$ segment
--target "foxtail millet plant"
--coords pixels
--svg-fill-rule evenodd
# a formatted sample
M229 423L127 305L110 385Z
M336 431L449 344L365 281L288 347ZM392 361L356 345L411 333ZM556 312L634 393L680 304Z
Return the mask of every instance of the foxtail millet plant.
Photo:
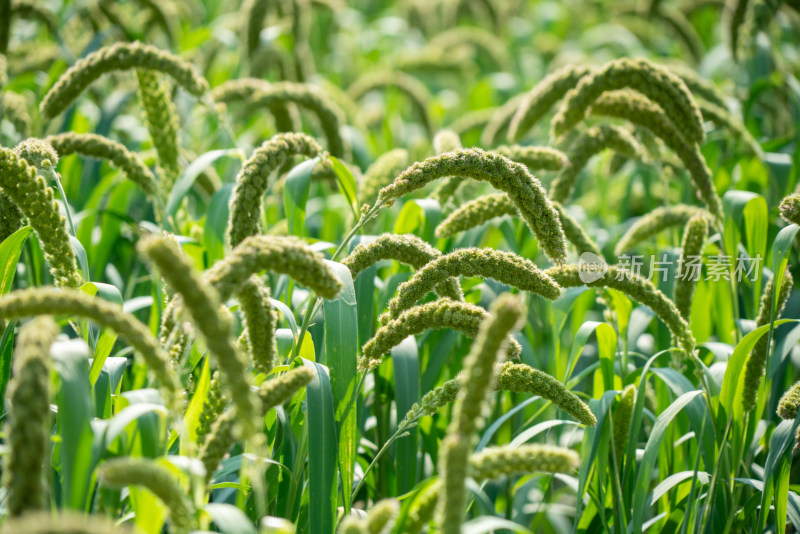
M212 426L217 419L224 411L229 403L229 397L224 390L219 371L214 371L210 379L207 394L203 404L196 429L196 441L197 445L202 446Z
M50 119L61 113L93 82L104 74L114 71L136 68L157 71L169 76L186 91L197 97L202 97L210 90L207 81L201 77L190 63L166 51L161 50L156 47L138 42L131 43L117 43L100 49L79 60L62 75L57 82L47 93L41 103L40 108L43 118Z
M745 412L753 411L757 403L757 395L765 370L770 348L770 336L766 332L755 344L745 364L745 371L743 380L742 399L742 404ZM764 326L779 318L791 293L794 281L788 267L784 272L780 288L776 295L775 288L776 275L774 274L767 283L762 295L755 326L756 328ZM775 306L775 312L773 317L773 301Z
M98 479L104 486L112 488L122 488L130 486L140 486L145 488L161 500L169 511L170 520L179 532L189 532L196 524L194 504L186 496L186 492L174 474L166 467L160 464L158 460L130 457L121 457L106 461L100 467L98 473Z
M460 136L462 136L474 130L483 130L488 124L493 116L497 112L498 108L484 108L467 112L457 118L446 127Z
M659 207L638 218L634 224L630 226L617 243L613 253L618 256L630 251L639 243L667 229L677 226L686 226L691 219L696 216L707 217L707 212L701 208L684 204L677 204L663 207Z
M244 164L236 178L236 184L230 199L229 208L230 212L227 233L231 246L235 247L247 237L259 234L262 211L262 199L268 188L270 175L293 157L297 155L313 157L321 153L321 148L313 138L303 133L288 133L276 135L258 147Z
M6 196L0 191L0 243L22 227L24 222L24 216L17 206Z
M409 163L409 156L408 151L402 148L396 148L382 154L371 164L364 174L359 184L359 195L360 199L366 202L373 203L377 198L379 191L384 187L392 182L396 176L408 167Z
M447 238L482 224L494 218L509 215L519 216L518 211L507 195L502 193L481 196L464 204L450 214L436 227L435 233L438 238ZM566 239L573 244L578 254L589 252L602 257L602 253L599 247L590 238L581 224L571 216L567 212L558 202L552 202L554 207L558 213Z
M334 299L341 289L341 283L320 253L314 251L298 238L282 236L255 235L246 238L223 258L204 272L202 278L219 296L220 301L226 301L237 293L249 280L251 276L265 270L289 276L302 285L307 287L323 298ZM159 337L165 347L171 348L170 338L174 339L180 336L176 318L184 306L179 294L166 307L162 316Z
M262 373L266 376L271 372L277 358L277 349L275 335L279 315L270 302L271 292L258 276L251 276L249 280L236 292L244 325L244 336L249 354L254 368L258 373Z
M504 139L508 137L508 133L513 117L524 100L526 94L518 94L510 99L500 106L495 108L488 122L481 133L480 144L485 147L492 147L496 146Z
M47 184L47 177L38 172L35 166L26 161L14 151L0 147L0 192L5 194L4 202L11 201L28 220L38 238L56 285L67 287L79 287L83 282L83 277L80 273L64 217L62 217L52 189ZM44 157L40 164L52 170L56 162L48 160L45 154L38 154ZM29 153L28 157L36 157L35 153ZM52 151L49 145L45 146Z
M253 99L259 92L269 92L273 85L268 81L256 78L241 78L234 80L230 80L221 86L216 87L212 93L212 100L216 96L215 102L219 105L223 105L227 102ZM272 114L276 129L280 132L290 132L298 129L299 116L293 102L267 101L266 106Z
M439 130L433 140L433 145L434 151L437 155L462 149L463 147L459 135L451 130ZM445 205L453 196L465 179L460 176L451 176L440 183L432 194L432 198L437 201L441 205Z
M540 472L570 474L574 472L579 463L579 457L574 451L561 447L539 444L528 444L515 447L505 446L489 447L468 457L468 476L480 482L495 478ZM424 488L411 504L402 529L405 534L417 534L433 517L437 501L439 501L442 487L441 481L437 481Z
M682 242L681 255L679 259L677 277L675 281L673 297L676 307L687 322L690 321L691 306L695 289L697 277L690 276L686 266L694 258L701 258L705 244L708 231L708 220L703 214L696 214L690 218L685 227Z
M492 150L516 162L521 163L531 170L543 170L558 171L570 164L570 162L567 155L561 151L554 148L541 146L503 145Z
M727 108L721 107L711 103L700 100L698 104L704 120L714 123L717 127L725 129L729 135L732 141L740 143L748 156L759 158L763 157L763 150L758 142L747 129L743 123L730 112Z
M627 120L636 125L647 128L663 141L666 146L675 153L687 169L695 187L698 198L704 203L716 221L721 221L723 217L722 203L717 193L710 171L697 143L689 142L670 120L663 109L643 96L631 90L610 91L593 102L590 110L593 115L609 116Z
M569 474L574 472L579 464L579 457L577 453L567 448L540 444L528 444L517 447L507 446L488 447L470 456L469 460L470 476L478 480L492 479L519 474L524 474L540 472Z
M58 22L54 13L45 7L32 0L13 0L11 14L12 18L22 18L27 19L41 23L53 37L57 37L59 33L58 30Z
M366 526L363 519L359 519L352 515L348 515L342 519L337 530L337 534L367 534Z
M375 71L363 75L347 88L347 93L352 99L357 102L370 92L380 90L394 89L406 96L421 124L430 137L434 134L431 118L428 112L430 106L431 96L425 85L412 75L399 71Z
M661 107L678 130L682 132L690 143L701 143L705 137L701 114L696 102L683 80L666 69L643 58L621 58L608 63L603 67L593 71L580 79L577 85L566 94L563 102L551 125L551 132L554 137L562 136L582 120L591 106L603 93L628 88L636 91Z
M420 238L412 234L397 234L387 233L379 235L375 240L357 245L347 257L340 262L349 268L353 280L363 271L380 261L391 259L416 269L420 269L430 262L440 257L441 252ZM463 300L463 293L457 278L449 278L435 288L438 295L456 300Z
M800 224L800 194L796 193L793 193L784 198L781 202L779 207L780 215L784 220L791 224Z
M45 137L44 141L50 144L61 157L73 154L78 154L82 156L106 160L124 172L126 177L136 184L153 200L158 200L165 190L161 188L150 170L136 153L130 151L122 144L97 134L66 132L61 134Z
M557 202L564 203L569 200L579 175L591 157L607 149L611 149L630 158L639 159L645 159L644 150L628 130L614 125L601 124L581 132L571 144L567 152L569 163L559 173L550 185L549 194L550 199Z
M245 28L243 33L247 52L250 60L252 63L254 55L260 44L260 35L270 4L259 0L248 0L242 4L241 11L247 15L244 18L245 24Z
M463 148L459 134L450 129L442 129L444 130L439 130L433 138L432 142L435 154L440 154L456 150Z
M465 231L485 223L495 218L507 215L519 215L515 205L505 193L496 193L481 196L462 205L447 216L435 229L435 235L439 238L449 238L460 232Z
M170 191L181 172L181 168L179 164L179 130L180 126L176 110L170 94L161 79L158 72L141 68L136 70L139 99L144 112L145 121L158 157L158 166L163 172L163 180L162 187L164 191Z
M628 442L633 438L630 434L631 421L637 390L636 386L630 384L620 393L620 398L613 412L613 452L618 469L621 473L623 467L625 451L627 450Z
M45 474L50 468L51 429L50 394L51 346L59 332L58 326L50 316L40 316L21 327L13 359L14 374L9 384L10 417L5 430L8 448L3 472L7 513L11 516L19 516L28 511L47 508L47 491L44 484Z
M405 309L398 316L387 321L378 329L373 337L364 344L358 366L360 370L368 371L376 368L381 364L383 356L409 336L418 334L429 329L440 329L447 328L459 331L469 337L476 337L480 323L486 318L487 313L484 309L472 304L443 298L435 301ZM517 360L522 350L517 342L511 339L508 346L508 358Z
M696 70L681 63L677 62L664 66L674 74L681 78L695 98L698 99L698 105L700 105L700 100L704 100L709 103L727 110L727 96L711 81L700 75Z
M544 272L563 288L577 287L584 285L591 287L607 287L623 292L633 300L650 308L662 321L668 328L676 340L681 349L688 355L694 354L696 342L688 324L672 301L670 300L648 280L632 272L628 272L613 265L609 266L603 277L591 282L584 284L579 275L581 267L577 265L568 265L549 268Z
M524 166L500 155L478 149L464 149L432 157L412 165L397 177L393 183L383 188L379 193L378 202L382 204L389 204L403 196L419 189L436 179L452 176L462 176L478 180L488 181L494 188L507 193L538 240L543 251L555 262L563 262L566 257L566 246L564 236L557 213L548 199L539 181L534 178Z
M13 92L7 91L0 94L0 118L6 120L11 123L18 134L23 138L28 136L31 131L33 122L30 113L28 109L29 105L27 100L23 95Z
M482 28L473 26L456 26L445 30L434 36L429 42L429 46L445 50L450 50L466 46L470 47L476 52L483 52L486 57L490 58L497 68L501 70L506 70L513 64L513 60L504 42L495 34Z
M280 274L285 274L323 298L332 299L337 296L341 288L341 283L327 263L323 255L311 249L308 245L298 238L285 236L254 235L246 238L236 246L222 259L218 261L204 273L203 278L220 296L223 301L231 297L253 275L265 270Z
M243 439L247 439L255 430L255 417L257 400L250 390L246 360L233 343L231 318L229 313L222 305L219 295L208 282L195 273L193 268L172 239L151 235L141 238L136 248L182 299L184 312L192 319L197 331L204 340L210 353L214 356L237 410L236 418L241 430Z
M259 386L257 394L260 400L262 409L265 412L288 401L294 394L309 383L314 376L314 372L304 366L299 366L292 369L284 373L277 377L266 380Z
M388 498L379 501L370 507L364 520L366 530L368 534L389 534L393 531L394 524L400 509L400 505L398 499Z
M511 252L506 252L488 248L465 248L443 255L428 263L414 274L410 279L399 286L397 294L389 303L389 316L394 319L402 312L415 304L430 291L448 278L458 276L490 278L524 291L528 291L551 300L559 298L561 294L560 287L531 261Z
M344 122L344 113L333 101L316 86L301 83L287 82L277 82L255 89L248 85L244 85L242 80L234 80L224 83L214 88L211 94L212 99L217 103L227 104L239 101L245 101L251 109L263 107L271 108L276 105L284 105L292 103L307 109L316 115L327 140L328 150L334 157L343 157L347 151L345 143L340 130Z
M508 132L509 141L516 142L523 138L545 113L549 111L555 103L562 99L567 92L576 86L581 79L592 71L592 67L577 65L568 65L546 76L524 95L512 117Z
M675 38L681 41L693 60L698 63L702 60L705 53L703 41L702 39L683 10L669 6L659 6L651 17L656 21L660 21L671 30ZM680 79L685 79L682 75Z
M167 42L173 47L176 40L176 33L178 33L178 21L175 20L178 15L175 3L169 1L165 2L161 2L158 0L138 0L139 8L148 13L148 24L150 24L161 27Z
M585 252L589 252L597 256L602 258L603 254L599 246L593 241L584 228L584 225L571 216L561 204L557 202L553 202L553 204L559 214L560 219L566 238L575 247L576 251L579 256Z
M131 529L116 526L114 521L101 515L87 515L82 512L63 510L56 513L48 510L33 513L29 513L17 518L11 518L5 521L0 529L0 534L17 534L21 533L30 534L132 534Z
M535 395L551 402L580 422L588 426L595 426L596 417L586 404L575 394L570 391L560 382L548 374L524 364L507 361L500 367L495 386L498 391L510 391ZM461 386L460 377L456 377L431 390L422 397L421 401L412 406L397 426L398 431L410 428L422 417L436 414L442 407L449 405L454 401Z
M214 474L219 467L223 459L235 442L235 432L236 418L233 411L229 410L216 416L211 425L208 432L204 434L204 440L198 454L199 459L205 468L206 482L210 482Z
M505 362L500 369L497 378L497 386L499 390L518 392L525 392L537 395L551 402L585 425L594 426L597 422L596 418L588 406L576 395L567 389L565 385L553 377L546 373L522 363Z
M173 407L179 396L179 387L168 363L166 355L145 325L136 319L133 315L124 313L120 307L110 302L75 289L37 288L15 290L0 298L0 320L10 320L23 317L42 315L65 316L85 318L114 331L127 341L141 357L167 398L165 400L167 406Z
M220 411L213 418L207 431L202 433L202 445L200 450L199 457L206 469L206 480L210 481L215 472L235 441L235 436L234 432L236 420L234 414L230 411ZM313 371L304 366L293 369L278 377L264 381L259 388L257 393L260 400L260 411L262 416L274 407L284 403L288 400L301 388L306 386L313 377ZM198 440L201 434L198 430Z
M783 419L793 420L797 416L797 412L800 405L800 381L797 381L784 393L779 402L777 410L777 414Z
M443 534L460 534L464 515L464 507L466 500L466 479L468 475L468 462L476 431L482 423L487 406L487 397L494 379L500 353L504 352L507 336L519 328L524 316L524 311L517 297L505 293L493 302L489 315L481 324L476 340L464 361L465 370L461 378L461 387L454 403L451 421L439 452L439 462L442 473L442 491L438 506L441 517L440 525Z

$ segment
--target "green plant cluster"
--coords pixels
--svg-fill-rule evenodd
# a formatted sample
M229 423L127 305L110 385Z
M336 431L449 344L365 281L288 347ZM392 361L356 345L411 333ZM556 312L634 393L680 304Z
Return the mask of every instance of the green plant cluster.
M507 532L792 532L800 530L800 379L800 299L795 288L800 262L800 55L800 8L796 1L764 0L547 3L524 0L281 0L91 0L0 0L0 401L2 405L0 521L1 534L387 534Z

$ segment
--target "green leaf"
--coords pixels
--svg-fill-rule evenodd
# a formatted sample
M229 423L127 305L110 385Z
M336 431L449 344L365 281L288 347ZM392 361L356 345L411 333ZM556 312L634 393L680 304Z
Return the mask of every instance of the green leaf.
M96 417L105 419L111 416L112 395L116 395L124 372L128 362L127 358L123 357L114 357L112 358L104 358L104 363L97 377L92 384L94 390L95 410ZM91 380L91 368L90 370L90 382Z
M748 356L757 342L769 329L771 325L765 325L745 335L737 345L727 363L719 400L728 417L733 417L735 421L741 421L743 417L743 407L741 401L741 393L743 385L743 370ZM792 320L787 319L774 322L774 326L779 326Z
M402 419L409 410L413 404L420 401L420 381L419 358L417 343L414 336L409 336L391 350L391 359L394 370L395 401L398 419ZM398 439L396 443L397 451L396 456L397 474L397 494L403 494L409 492L416 484L418 436L418 430L415 426L408 431L408 435Z
M519 534L533 534L531 531L519 524L509 520L494 516L483 516L470 520L463 524L461 529L464 534L488 534L500 531L510 531Z
M393 233L400 234L413 233L424 224L424 213L421 207L416 203L412 201L408 201L403 206L394 224Z
M685 406L703 394L700 390L685 393L679 397L664 411L657 418L647 443L637 474L632 506L632 532L641 532L647 505L648 490L650 486L652 475L658 456L659 448L667 429L675 417L682 411Z
M185 168L182 174L175 183L169 195L166 207L166 210L169 215L174 215L180 206L183 200L190 190L199 175L220 158L228 156L233 156L244 161L245 155L241 149L233 148L235 149L226 149L214 150L204 153L192 162L189 166Z
M284 204L288 226L289 234L300 236L304 235L304 228L306 213L306 204L308 200L312 173L314 168L319 161L321 157L315 157L301 163L292 169L286 178L284 188Z
M60 377L61 383L57 398L58 413L57 422L57 429L60 439L57 456L57 465L60 465L62 501L62 506L78 510L84 510L89 496L89 484L93 468L92 455L86 453L92 449L93 433L90 422L93 416L91 405L89 378L89 348L81 339L80 340L57 341L52 345L51 350L54 366Z
M244 512L235 506L227 503L209 503L204 506L204 510L223 534L256 534L256 530L253 524Z
M6 389L10 378L13 355L13 348L14 332L16 325L16 320L8 322L0 338L0 408L4 408Z
M21 252L25 242L32 231L31 226L25 226L16 231L0 243L0 277L0 295L6 295L11 289Z
M90 382L93 387L96 383L103 367L117 339L117 335L109 329L103 329L99 339L95 345L94 358L90 370ZM123 298L120 292L115 286L108 284L96 282L87 282L81 286L80 290L90 295L99 297L110 302L115 303L122 307L123 303Z
M346 166L338 159L332 156L328 156L329 161L331 161L334 173L337 179L337 183L339 190L345 198L352 211L356 222L360 217L360 208L357 196L357 186L355 178Z
M769 510L769 504L772 499L775 506L776 516L776 525L781 533L785 532L789 483L789 477L792 460L792 446L795 441L796 430L800 421L800 413L794 420L784 420L775 429L770 439L767 459L764 466L764 490L762 494L761 507L759 514L759 531L763 531Z
M337 298L323 301L324 329L325 363L331 371L331 388L333 396L335 416L339 431L338 458L343 487L351 488L353 484L353 470L356 460L357 435L356 428L356 400L358 337L358 315L355 291L349 269L341 263L326 261L342 284L342 288ZM344 491L345 499L344 504L345 512L350 513L349 491Z
M204 361L196 387L184 416L184 424L188 432L188 440L181 440L181 454L186 453L183 448L187 446L186 441L194 443L197 439L197 429L201 413L209 391L210 383L210 370L208 357Z
M303 359L303 364L315 372L315 376L307 386L307 412L306 416L309 445L309 474L308 481L309 497L308 510L310 534L331 534L334 530L334 520L337 501L336 495L337 483L337 457L336 452L338 447L333 396L327 368L320 364Z

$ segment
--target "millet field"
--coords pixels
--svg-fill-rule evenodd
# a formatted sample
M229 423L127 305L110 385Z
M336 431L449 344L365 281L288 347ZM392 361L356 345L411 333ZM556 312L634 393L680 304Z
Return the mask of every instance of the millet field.
M800 286L800 79L800 1L790 0L0 0L0 534L277 534L800 533Z

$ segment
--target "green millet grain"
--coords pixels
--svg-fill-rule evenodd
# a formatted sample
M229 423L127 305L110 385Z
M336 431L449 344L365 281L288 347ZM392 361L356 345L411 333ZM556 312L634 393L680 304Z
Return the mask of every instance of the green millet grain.
M394 182L380 191L379 202L389 204L405 195L417 190L437 179L452 176L462 176L474 179L487 181L496 189L506 192L517 207L522 217L539 241L544 252L554 261L561 262L566 258L566 248L564 236L557 213L548 199L539 181L534 178L524 166L500 155L478 149L464 149L432 157L412 165L397 177Z
M395 234L387 233L379 235L375 240L357 245L350 254L342 262L351 271L351 276L355 279L361 272L380 261L389 259L398 261L415 269L419 269L441 256L441 252L420 238L412 234ZM456 278L449 278L434 289L438 295L456 300L463 300L463 295L460 284Z
M682 242L681 256L678 267L678 276L675 281L674 292L674 303L686 321L690 321L691 306L696 284L696 280L685 271L686 263L702 256L708 230L708 220L703 214L696 214L690 218L685 227Z
M9 516L19 516L28 511L46 508L45 473L50 469L50 436L52 426L50 408L50 371L51 367L50 348L59 332L59 328L50 316L39 316L21 328L13 359L14 374L9 384L9 396L11 407L5 429L8 448L4 471L4 486L7 493L5 505Z
M532 262L516 254L487 248L464 248L441 256L428 263L414 274L410 279L399 286L397 294L389 303L389 313L391 317L396 317L403 311L414 305L430 291L448 278L458 276L490 278L524 291L528 291L551 300L557 299L561 294L559 286Z
M639 218L625 233L619 240L614 250L616 257L631 251L637 244L669 228L677 226L685 226L694 216L707 216L707 212L701 208L683 204L676 204L669 206L656 208Z
M571 89L575 87L582 78L592 72L592 68L587 66L573 65L568 65L548 75L533 87L530 91L526 93L516 109L510 123L508 134L509 141L516 142L523 138L540 119Z
M755 344L746 362L743 382L742 403L745 412L752 411L756 406L758 390L764 375L769 351L769 336L766 332ZM780 289L775 295L775 274L768 282L762 296L756 320L756 328L770 324L772 313L773 300L775 300L776 309L774 319L778 319L783 311L792 289L794 282L788 268L784 272Z
M255 430L256 399L250 390L247 367L247 363L234 344L230 314L222 306L218 293L203 279L196 273L175 242L167 238L151 235L141 239L137 247L139 251L183 300L183 308L204 340L210 353L214 356L237 410L237 421L242 428L243 438L249 437Z
M230 200L229 209L230 213L227 231L231 246L234 247L247 237L261 233L259 226L262 212L262 198L268 190L270 175L293 157L297 155L313 157L321 153L321 148L313 138L301 133L279 134L262 144L243 165L236 179L236 184Z
M181 486L174 474L156 460L130 457L123 457L106 461L99 469L98 478L103 485L114 488L121 488L129 486L142 486L158 497L164 504L169 511L170 520L180 532L188 532L196 522L194 517L195 513L194 506L186 496L186 492Z
M554 138L563 135L583 119L595 100L605 92L628 88L638 92L661 107L679 131L683 132L687 140L692 143L701 143L705 137L700 110L690 91L682 80L665 68L657 65L643 58L622 58L613 61L581 78L577 85L566 94L563 102L551 125L551 131Z
M57 82L47 93L41 103L40 108L43 118L50 119L61 113L93 82L104 74L114 71L134 68L158 71L173 78L177 84L195 96L200 97L209 91L208 83L199 75L191 64L172 54L156 47L138 42L132 43L117 43L100 49L79 60L62 75Z
M147 327L132 315L124 313L121 307L98 297L94 297L76 289L36 288L14 291L0 298L0 320L8 320L39 315L67 316L87 318L114 331L127 341L142 358L146 365L153 374L166 396L167 405L171 406L170 399L176 400L179 395L179 388L168 363L167 356L150 333Z
M380 365L383 356L409 336L421 333L429 329L453 329L463 333L469 337L476 337L480 323L487 317L487 312L480 307L463 302L443 298L438 300L409 308L381 326L370 340L363 347L359 367L363 370L371 370ZM513 359L518 357L521 350L516 341L510 339L508 356Z

